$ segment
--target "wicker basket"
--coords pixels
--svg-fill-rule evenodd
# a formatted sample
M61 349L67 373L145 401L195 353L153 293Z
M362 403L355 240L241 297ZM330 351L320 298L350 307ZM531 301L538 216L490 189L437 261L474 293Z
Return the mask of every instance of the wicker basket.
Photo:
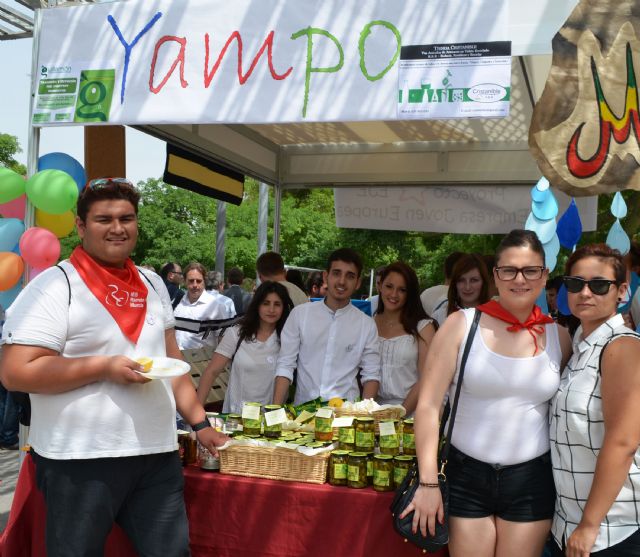
M329 451L313 456L307 456L295 450L277 447L260 447L245 445L233 445L220 451L220 473L227 474L290 481L296 481L321 484L326 483L329 457Z
M375 421L375 428L376 434L379 434L379 422L382 421L392 419L400 420L405 413L399 408L389 408L382 410L368 412L348 410L349 409L335 408L335 417L349 416L360 417L373 417Z

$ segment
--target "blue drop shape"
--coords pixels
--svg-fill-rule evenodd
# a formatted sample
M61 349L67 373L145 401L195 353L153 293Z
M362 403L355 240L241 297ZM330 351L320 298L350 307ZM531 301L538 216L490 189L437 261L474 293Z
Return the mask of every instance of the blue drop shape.
M627 217L627 206L625 201L620 192L616 192L612 201L611 208L611 212L616 219L621 219Z
M531 191L531 197L533 201L541 203L545 201L550 194L550 189L543 190L539 190L537 186L534 186Z
M611 248L616 249L624 256L630 249L630 239L622 227L619 220L616 219L608 234L606 242Z
M568 304L568 297L566 288L564 284L562 284L557 293L556 302L559 312L566 316L571 315L571 311Z
M559 208L556 200L554 195L550 193L545 200L546 201L540 202L532 201L531 209L534 214L538 219L542 220L546 220L553 219L557 216Z
M546 290L544 289L543 288L540 294L536 300L535 304L539 306L544 314L548 314L549 313L548 306L546 298Z
M572 249L580 240L582 233L582 225L578 209L573 197L567 209L559 219L557 225L557 234L561 245L568 249Z
M550 241L555 236L556 228L556 223L554 219L542 220L538 219L533 213L530 213L525 224L525 229L535 232L540 240L540 242L544 244Z

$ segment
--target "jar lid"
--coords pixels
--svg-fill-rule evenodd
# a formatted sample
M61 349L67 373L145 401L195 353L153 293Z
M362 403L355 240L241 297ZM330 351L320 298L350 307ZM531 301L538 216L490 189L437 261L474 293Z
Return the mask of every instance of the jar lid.
M402 421L406 424L414 424L414 418L407 418Z
M349 455L349 451L345 450L333 450L335 451L331 451L331 454L338 456L345 456Z
M241 415L239 414L231 413L229 414L228 414L227 418L234 419L241 419Z
M366 453L362 452L351 452L347 454L351 457L360 458L365 458L367 457Z
M244 402L244 405L249 406L256 406L260 407L261 405L261 403L257 402Z
M413 457L409 455L397 455L399 456L395 456L394 460L400 461L404 462L413 461Z
M370 417L355 417L356 421L365 423L369 423L374 422L374 418Z
M206 416L209 417L215 417L221 415L217 412L206 412Z
M374 459L381 460L390 460L394 458L392 455L382 454L378 454L374 456Z
M277 404L269 404L271 405L266 405L264 406L265 410L276 410L282 408L282 406Z

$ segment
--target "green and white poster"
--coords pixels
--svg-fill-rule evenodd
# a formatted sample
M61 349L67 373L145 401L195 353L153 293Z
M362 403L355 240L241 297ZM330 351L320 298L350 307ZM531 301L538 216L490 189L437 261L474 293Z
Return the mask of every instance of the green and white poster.
M508 116L510 103L511 57L511 43L507 41L488 42L402 46L399 67L398 118L407 119L487 118Z

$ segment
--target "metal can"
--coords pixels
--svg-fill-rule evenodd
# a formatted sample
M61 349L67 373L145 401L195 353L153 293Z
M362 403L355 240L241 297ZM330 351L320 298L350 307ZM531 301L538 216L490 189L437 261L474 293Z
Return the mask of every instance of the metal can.
M353 488L364 488L368 486L367 477L367 454L360 452L353 452L348 454L348 466L347 470L348 480L348 487Z
M346 486L348 483L348 451L344 450L335 450L331 452L329 474L329 484L336 486Z
M394 475L393 456L385 454L379 454L374 456L373 467L373 489L382 492L392 491L394 488Z

